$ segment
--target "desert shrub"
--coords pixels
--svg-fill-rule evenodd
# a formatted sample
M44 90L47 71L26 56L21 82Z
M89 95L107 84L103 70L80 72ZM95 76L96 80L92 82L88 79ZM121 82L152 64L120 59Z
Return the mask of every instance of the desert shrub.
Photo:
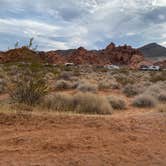
M47 80L53 80L55 77L54 73L50 72L46 73L44 78Z
M111 105L113 109L121 110L126 108L126 104L124 100L118 97L110 96L108 96L108 100Z
M133 106L143 108L148 108L155 107L157 102L155 98L149 95L143 94L138 96L133 100L132 104Z
M45 97L45 98L41 105L46 108L52 110L63 112L64 111L70 111L78 113L82 113L97 114L109 114L112 112L112 108L108 101L105 97L98 96L94 94L88 93L80 93L76 94L73 96L60 93L54 95Z
M77 87L77 83L73 83L68 81L62 80L57 80L55 86L55 88L59 90L68 89L73 89Z
M162 104L158 105L157 109L159 112L166 113L166 104Z
M124 86L128 84L134 84L135 82L135 80L131 78L126 76L127 75L120 74L119 75L115 75L114 77L118 83L119 83Z
M166 102L166 91L159 93L158 98L158 100L162 102Z
M129 85L126 85L123 89L123 93L128 97L134 96L139 94L140 91L138 87L135 85L127 84Z
M13 101L20 103L23 103L29 105L34 105L38 103L41 98L47 94L48 90L48 88L45 81L41 79L35 78L28 79L26 78L21 78L21 80L14 85L16 86L12 89L10 89L10 95Z
M5 91L5 87L6 83L5 80L0 78L0 94L4 92Z
M98 87L100 90L110 89L111 86L109 82L107 81L101 81L103 82L99 82Z
M50 110L53 110L61 112L66 111L73 111L74 107L73 102L73 97L70 95L69 95L62 93L56 93L58 94L50 95L46 96L43 101L42 100L41 106Z
M120 89L121 87L119 83L115 81L113 82L111 82L111 89Z
M150 81L152 82L165 81L166 81L166 71L161 71L163 72L152 72L150 75Z
M68 71L64 71L60 73L59 78L60 79L66 80L70 80L70 79L73 75L73 73Z
M84 83L80 83L77 88L77 90L81 91L82 92L95 92L99 89L98 88L96 85L85 82Z
M105 97L96 95L91 93L79 93L74 96L74 101L76 108L75 106L75 111L79 113L83 113L100 114L110 114L112 112L112 108L111 106Z
M157 98L159 97L159 94L163 92L163 89L166 89L166 84L163 82L158 82L154 84L153 84L146 89L144 93L145 93L154 97Z

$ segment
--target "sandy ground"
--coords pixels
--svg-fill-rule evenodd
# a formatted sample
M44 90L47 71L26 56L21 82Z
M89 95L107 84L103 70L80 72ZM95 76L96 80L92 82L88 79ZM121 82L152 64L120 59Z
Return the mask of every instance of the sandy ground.
M148 111L140 112L136 110L131 113L131 112L118 113L111 116L95 116L51 114L45 113L28 113L24 114L6 113L0 113L0 165L6 166L166 166L166 113L161 113Z

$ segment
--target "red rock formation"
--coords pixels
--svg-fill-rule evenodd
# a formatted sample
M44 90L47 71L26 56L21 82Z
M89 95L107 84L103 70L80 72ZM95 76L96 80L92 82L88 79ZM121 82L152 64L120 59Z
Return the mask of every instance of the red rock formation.
M82 47L77 48L79 49L67 50L63 50L44 52L39 52L37 53L33 51L28 49L27 47L23 47L18 49L14 49L3 53L0 53L0 62L5 62L22 60L27 59L34 59L31 57L37 57L42 61L44 61L50 63L59 64L63 64L67 62L71 62L77 64L81 64L102 65L109 64L126 65L135 67L139 63L144 60L144 58L142 54L137 49L133 49L132 47L127 45L121 46L116 47L114 43L109 44L105 49L101 50L99 50L89 51Z

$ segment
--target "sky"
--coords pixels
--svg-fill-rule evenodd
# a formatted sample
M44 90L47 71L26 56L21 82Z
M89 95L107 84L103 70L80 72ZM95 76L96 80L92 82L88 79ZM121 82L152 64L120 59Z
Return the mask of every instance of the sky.
M38 50L51 50L75 48L82 46L88 49L101 49L106 47L109 43L113 42L119 45L128 44L136 48L148 43L156 42L166 47L166 0L0 0L0 50L6 50L10 48L14 48L14 45L18 40L19 46L26 45L31 37L34 37L34 45L38 44Z

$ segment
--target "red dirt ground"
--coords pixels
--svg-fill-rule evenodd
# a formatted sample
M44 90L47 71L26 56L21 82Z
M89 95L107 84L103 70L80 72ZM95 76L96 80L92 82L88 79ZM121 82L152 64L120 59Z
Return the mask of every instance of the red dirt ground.
M16 113L0 113L0 165L6 166L166 166L166 113L150 112L151 111L144 112L133 110L133 112L125 112L114 114L111 116L95 116L73 115L62 115L43 113Z

